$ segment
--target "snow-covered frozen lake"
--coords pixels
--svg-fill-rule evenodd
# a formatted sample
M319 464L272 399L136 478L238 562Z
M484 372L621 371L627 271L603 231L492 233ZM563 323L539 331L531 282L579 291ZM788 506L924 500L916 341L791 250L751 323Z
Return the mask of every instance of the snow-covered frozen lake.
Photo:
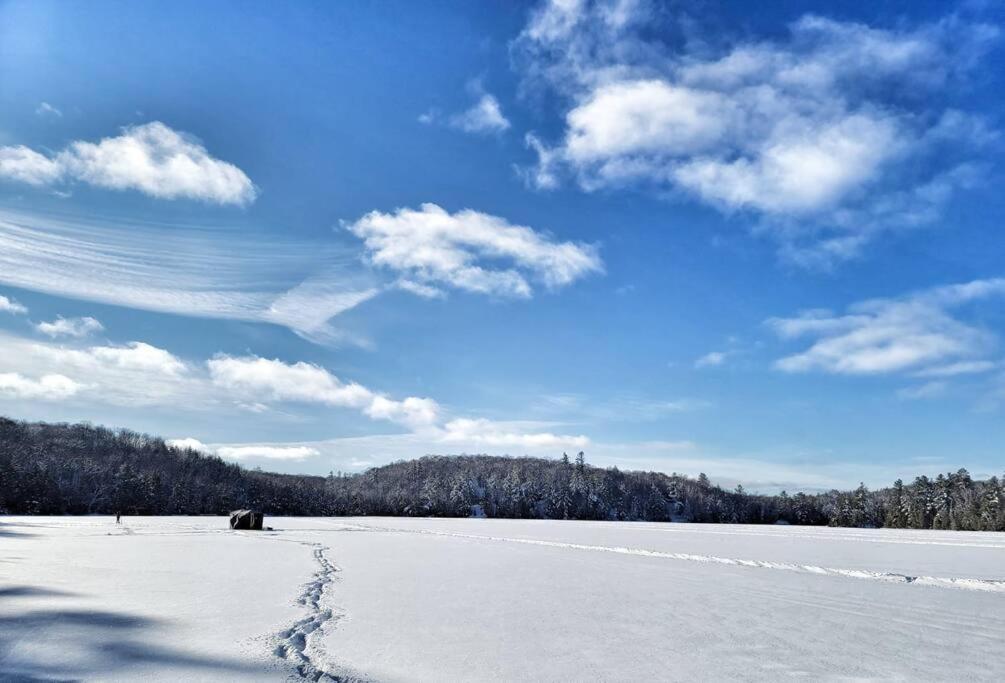
M986 533L633 523L362 518L266 518L273 532L231 532L224 517L125 518L119 526L110 517L0 517L0 680L293 680L326 672L348 680L407 681L855 678L918 680L1005 680L1005 534Z

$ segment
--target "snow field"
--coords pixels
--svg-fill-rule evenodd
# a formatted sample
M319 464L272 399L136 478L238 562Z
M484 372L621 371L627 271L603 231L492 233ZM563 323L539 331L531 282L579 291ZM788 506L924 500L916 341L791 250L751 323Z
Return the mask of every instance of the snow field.
M1005 638L1005 534L787 527L467 519L269 518L273 532L231 532L224 518L112 518L0 517L0 680L366 680L391 681L780 679L789 677L909 680L1002 680L1005 664L997 651Z

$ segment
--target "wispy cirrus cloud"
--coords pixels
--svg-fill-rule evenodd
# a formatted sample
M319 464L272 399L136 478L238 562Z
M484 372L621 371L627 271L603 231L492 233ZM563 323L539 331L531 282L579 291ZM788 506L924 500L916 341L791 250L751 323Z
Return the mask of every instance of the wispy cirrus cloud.
M48 155L22 145L0 147L0 178L36 186L53 186L79 182L106 189L136 191L161 199L192 199L211 203L244 205L253 202L258 191L246 174L235 165L213 157L200 142L190 135L174 130L159 121L125 128L118 136L104 138L96 142L76 140L57 153ZM49 107L45 113L59 111Z
M341 333L329 323L332 318L376 296L381 290L347 250L331 243L282 241L251 237L225 229L213 230L176 225L165 226L28 213L0 209L0 282L25 289L77 299L188 316L264 322L285 326L306 338L323 343L356 342L352 336Z
M923 400L937 398L945 394L948 387L947 381L931 381L916 386L901 388L897 393L898 397L905 400Z
M37 107L35 111L36 115L44 117L62 118L63 114L61 110L47 102L43 101Z
M599 401L593 400L585 395L568 393L546 395L532 405L532 410L536 413L558 419L565 423L610 423L619 424L664 420L670 416L691 413L711 408L712 403L704 399L688 397L672 398L659 398L627 393L621 394Z
M703 355L695 360L694 365L696 369L711 367L717 367L723 365L730 356L730 352L726 351L712 351Z
M644 2L549 1L541 3L514 44L513 57L527 88L552 90L563 104L564 134L552 144L533 133L526 138L539 163L523 172L529 183L548 190L571 177L585 191L636 186L686 195L730 213L745 212L760 218L760 230L780 241L782 255L805 266L826 266L854 256L880 231L932 222L955 191L981 181L981 149L998 136L983 119L947 105L936 96L951 83L958 85L1000 33L996 27L954 18L910 28L882 29L808 14L790 25L787 37L717 45L717 38L701 35L693 16L687 20L690 40L675 48L658 37L677 34L677 18Z
M824 310L810 310L792 318L773 318L766 322L783 339L811 338L814 342L804 351L781 358L774 365L780 370L792 373L816 371L837 374L861 375L882 374L911 371L922 377L942 377L987 371L995 366L987 357L996 346L997 337L987 330L954 317L954 309L989 298L1005 296L1005 278L992 278L961 284L938 287L891 299L874 299L853 304L843 316Z
M506 219L471 210L463 210L452 214L432 203L425 203L418 209L401 208L392 213L372 212L346 226L347 230L363 240L369 259L375 265L401 274L401 287L424 296L439 296L444 286L476 293L528 299L533 293L532 281L551 288L562 287L590 274L602 271L603 267L595 246L571 242L557 242L529 227L511 224Z

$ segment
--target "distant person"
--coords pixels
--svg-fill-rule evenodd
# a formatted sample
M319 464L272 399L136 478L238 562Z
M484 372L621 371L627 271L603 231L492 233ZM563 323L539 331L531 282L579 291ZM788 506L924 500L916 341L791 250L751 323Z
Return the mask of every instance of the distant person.
M121 517L121 513L117 512L116 515L116 523L119 524L120 522Z

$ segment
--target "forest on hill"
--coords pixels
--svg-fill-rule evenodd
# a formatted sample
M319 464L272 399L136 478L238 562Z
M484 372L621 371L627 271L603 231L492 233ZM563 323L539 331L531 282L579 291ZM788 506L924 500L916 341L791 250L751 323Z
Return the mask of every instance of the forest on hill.
M480 516L514 518L760 523L1005 531L1005 486L1002 479L974 480L966 470L894 483L891 487L872 491L862 485L851 491L765 495L722 489L706 477L600 468L587 464L583 453L551 459L478 455L430 456L393 463L357 474L333 473L326 477L289 475L250 470L208 454L170 447L159 437L83 424L32 423L0 418L0 514L220 514L246 506L274 515Z

